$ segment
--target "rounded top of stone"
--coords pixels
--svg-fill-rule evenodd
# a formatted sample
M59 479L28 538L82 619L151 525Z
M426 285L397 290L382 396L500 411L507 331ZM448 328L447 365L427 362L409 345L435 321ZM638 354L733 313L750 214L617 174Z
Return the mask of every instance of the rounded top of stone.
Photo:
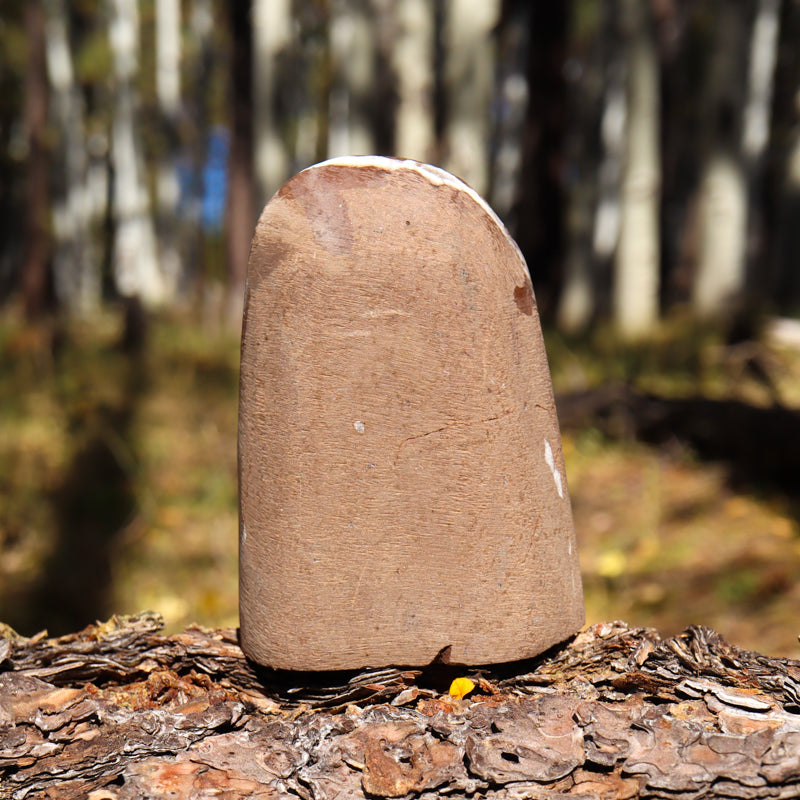
M433 185L446 186L466 194L487 213L508 240L527 271L527 266L524 257L517 244L500 218L483 197L464 181L440 167L410 159L405 159L376 155L345 155L331 158L310 166L298 173L295 178L313 170L329 167L343 167L382 170L388 172L403 170L414 172L424 178Z

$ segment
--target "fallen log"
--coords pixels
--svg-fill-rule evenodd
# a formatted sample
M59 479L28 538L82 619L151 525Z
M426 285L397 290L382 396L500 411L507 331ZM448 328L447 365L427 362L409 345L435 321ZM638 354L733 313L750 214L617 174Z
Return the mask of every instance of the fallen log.
M162 619L150 613L110 620L63 638L19 637L9 629L0 630L0 798L89 798L93 800L210 796L320 800L334 797L607 798L778 798L800 796L800 662L763 656L731 645L707 627L691 627L677 637L663 638L654 630L614 622L595 625L534 660L485 668L458 669L442 663L426 669L399 669L308 675L265 671L244 659L234 631L191 628L173 636L161 634ZM476 689L463 699L448 694L449 681L460 675L471 677Z

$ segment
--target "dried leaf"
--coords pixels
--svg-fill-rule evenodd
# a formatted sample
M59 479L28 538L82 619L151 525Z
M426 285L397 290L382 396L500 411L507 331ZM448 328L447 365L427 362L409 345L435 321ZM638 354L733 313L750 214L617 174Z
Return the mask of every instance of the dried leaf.
M457 699L463 698L475 689L475 683L467 677L458 677L452 681L449 690L450 696Z

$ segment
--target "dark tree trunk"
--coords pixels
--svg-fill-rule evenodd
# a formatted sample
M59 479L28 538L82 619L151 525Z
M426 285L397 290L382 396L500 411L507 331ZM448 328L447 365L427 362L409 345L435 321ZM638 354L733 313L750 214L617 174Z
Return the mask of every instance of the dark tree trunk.
M226 244L230 302L229 306L232 319L240 319L243 303L248 256L255 220L254 206L253 159L253 45L250 2L235 2L228 5L232 52L231 75L232 131L230 152Z
M523 135L522 180L514 228L515 237L528 263L537 297L540 314L547 316L553 311L561 281L561 269L564 252L564 201L562 179L566 125L566 108L567 88L564 69L567 50L570 3L533 0L530 4L529 15L530 33L528 43L527 82L529 94L527 118Z
M663 169L660 214L661 301L664 308L687 302L690 295L693 266L688 260L686 226L689 221L687 204L699 175L698 144L694 136L686 137L686 131L698 130L702 107L696 87L696 51L704 50L691 27L686 3L672 0L661 4L657 19L660 71L660 98L662 109L661 144Z
M41 0L30 0L25 5L25 25L29 50L26 77L25 121L27 126L29 147L26 178L27 188L27 203L24 228L25 252L20 285L26 315L30 319L38 318L45 311L48 293L49 231L48 163L46 141L48 94L45 55L45 15Z
M795 99L800 93L800 61L797 44L800 33L800 0L783 0L775 88L773 100L771 142L773 151L766 165L764 223L768 253L764 260L762 280L753 282L752 290L764 304L784 314L796 314L800 306L800 271L797 267L797 254L800 249L800 227L796 224L800 216L800 112Z

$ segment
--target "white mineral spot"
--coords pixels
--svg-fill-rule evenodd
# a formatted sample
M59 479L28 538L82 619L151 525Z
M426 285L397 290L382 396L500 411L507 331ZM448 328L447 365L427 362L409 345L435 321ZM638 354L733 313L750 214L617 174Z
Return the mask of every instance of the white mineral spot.
M362 420L357 420L352 424L357 433L362 434L365 432L365 425Z
M246 532L246 528L244 524L242 525L241 536L241 542L243 545L246 540L247 533Z
M548 440L544 438L545 454L545 460L553 475L554 480L559 497L563 499L564 496L561 476L559 471L555 465L552 448Z

